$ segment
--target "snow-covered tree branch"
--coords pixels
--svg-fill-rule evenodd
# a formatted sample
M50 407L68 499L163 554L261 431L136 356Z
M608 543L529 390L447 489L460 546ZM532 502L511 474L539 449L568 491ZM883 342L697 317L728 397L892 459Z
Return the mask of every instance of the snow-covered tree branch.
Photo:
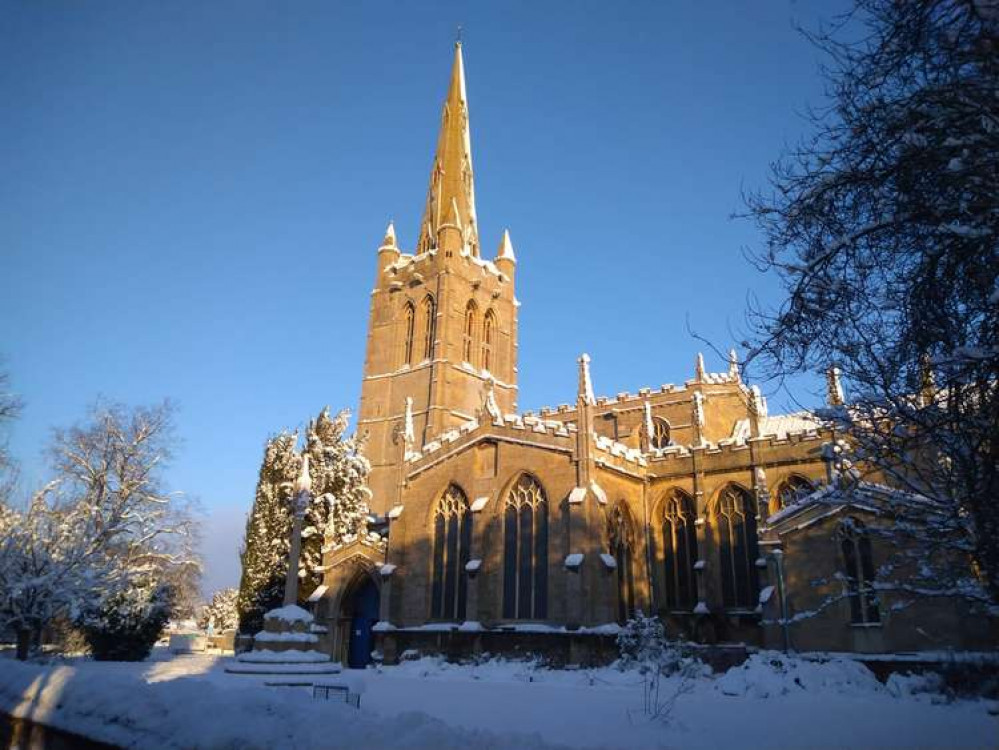
M942 556L956 563L963 554L995 601L999 596L999 331L999 17L994 4L971 0L931 0L904 4L887 0L857 0L850 22L837 28L865 29L860 41L842 41L837 33L810 35L833 60L827 72L832 106L813 116L814 135L774 166L771 191L749 196L749 210L767 239L767 248L754 257L759 267L780 277L787 295L779 308L751 310L750 360L775 377L837 365L848 388L848 403L824 414L846 437L854 462L871 476L933 503L932 513L900 502L893 528L918 540L925 557Z

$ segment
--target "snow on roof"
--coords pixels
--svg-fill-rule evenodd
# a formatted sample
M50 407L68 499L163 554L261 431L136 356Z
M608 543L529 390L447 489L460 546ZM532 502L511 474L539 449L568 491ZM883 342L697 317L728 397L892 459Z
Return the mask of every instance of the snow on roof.
M759 420L760 436L775 436L781 439L786 438L789 434L815 430L821 426L821 422L812 413L805 411L763 417ZM746 440L751 437L750 423L749 419L740 419L736 423L731 437L735 439Z
M325 585L319 585L308 598L307 602L317 602L325 594L329 587Z
M473 512L479 512L483 510L486 506L490 498L487 496L482 496L475 499L470 506L470 510Z
M821 486L812 493L806 494L767 518L767 525L774 526L812 506L823 505L839 508L847 506L866 509L876 513L896 502L904 502L909 509L922 506L930 514L935 508L935 503L927 497L871 482L857 481L859 482L835 482Z

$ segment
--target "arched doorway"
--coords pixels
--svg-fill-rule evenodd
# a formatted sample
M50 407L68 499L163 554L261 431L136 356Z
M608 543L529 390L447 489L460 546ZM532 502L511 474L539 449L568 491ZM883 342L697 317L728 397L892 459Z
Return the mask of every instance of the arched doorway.
M377 585L369 576L364 575L358 581L346 599L343 609L344 618L349 618L349 636L347 640L347 667L361 669L371 662L371 653L373 649L372 627L378 621L380 597Z

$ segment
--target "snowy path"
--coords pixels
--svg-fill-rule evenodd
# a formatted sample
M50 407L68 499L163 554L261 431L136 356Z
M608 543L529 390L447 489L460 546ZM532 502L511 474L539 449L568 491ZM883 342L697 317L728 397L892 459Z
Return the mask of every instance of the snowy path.
M697 678L690 693L680 696L669 724L648 720L641 712L640 677L610 669L552 672L521 663L491 662L478 667L456 667L429 659L362 673L367 687L360 712L333 703L313 702L307 689L263 687L263 677L225 674L226 657L198 656L171 657L159 651L152 661L138 664L100 663L75 658L48 666L18 664L0 655L0 712L21 707L22 715L129 747L349 748L542 748L557 744L580 748L676 749L727 748L999 748L999 719L989 715L986 701L966 701L937 705L929 694L897 696L877 683L867 671L852 663L800 664L779 675L757 663L719 678Z

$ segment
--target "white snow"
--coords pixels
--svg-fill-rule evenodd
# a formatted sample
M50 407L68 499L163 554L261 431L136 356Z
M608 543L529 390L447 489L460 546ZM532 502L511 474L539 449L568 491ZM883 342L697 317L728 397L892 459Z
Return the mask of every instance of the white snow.
M284 622L291 623L298 622L311 623L314 618L309 612L302 608L292 604L279 608L268 611L264 616L264 620L278 620Z
M571 553L565 557L564 566L571 569L577 568L581 565L584 558L584 553Z
M254 639L255 642L285 642L308 643L318 643L318 637L312 633L298 632L274 632L264 631L257 634Z
M606 553L601 553L600 556L601 560L607 569L617 569L617 562L614 556L610 554Z
M213 656L172 657L158 649L150 662L131 664L71 659L50 665L19 663L0 655L0 710L117 745L140 748L329 748L416 749L488 748L498 750L547 747L657 749L703 750L720 747L815 748L976 748L996 745L995 719L987 713L994 703L985 701L943 701L930 678L897 676L882 686L867 669L854 660L830 655L790 658L775 652L760 653L722 676L697 676L687 681L667 721L647 719L642 712L643 678L637 671L619 671L613 667L552 671L531 662L495 660L461 667L428 657L334 677L305 677L307 682L344 682L364 695L359 711L334 701L312 701L310 687L265 687L271 676L224 673L232 658ZM671 695L681 687L680 677L663 678L662 695Z
M329 662L328 654L313 650L298 650L276 651L265 649L261 649L241 654L236 658L241 663L266 663L270 664L277 663L306 663Z

